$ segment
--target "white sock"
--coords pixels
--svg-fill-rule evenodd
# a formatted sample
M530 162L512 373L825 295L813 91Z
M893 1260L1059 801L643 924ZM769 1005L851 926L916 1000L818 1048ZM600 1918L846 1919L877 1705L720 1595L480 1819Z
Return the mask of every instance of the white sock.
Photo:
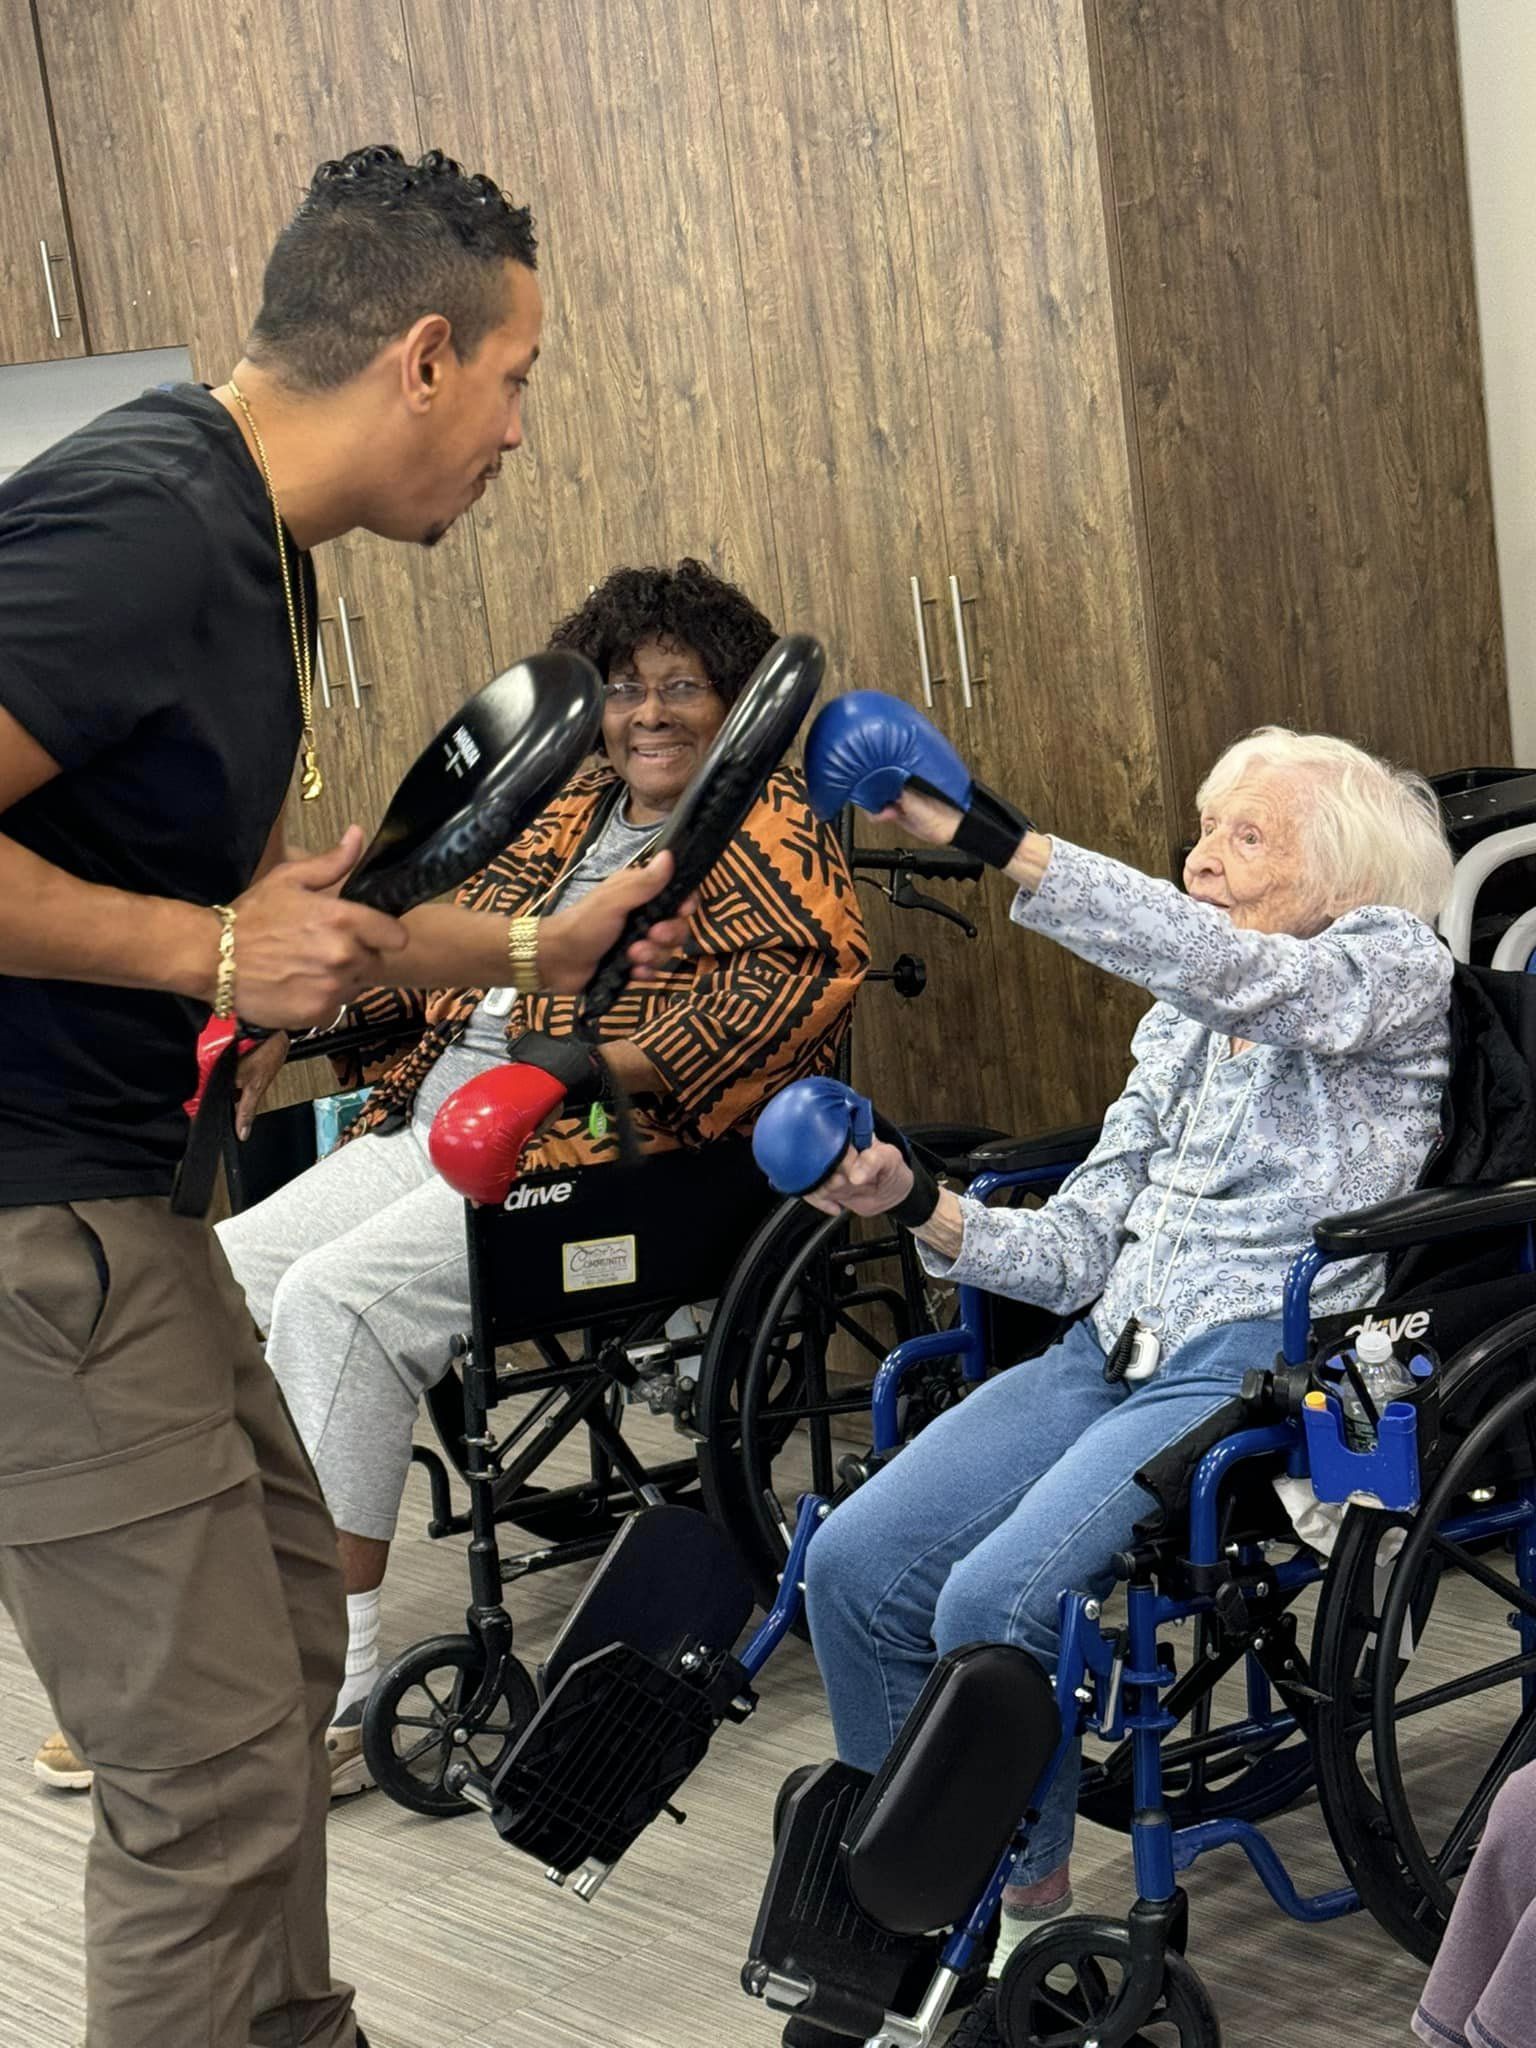
M989 1978L994 1981L1000 1976L1014 1949L1038 1927L1056 1919L1070 1915L1074 1909L1070 1888L1060 1899L1044 1906L1002 1909L996 1946L989 1968Z
M339 1721L350 1708L366 1700L379 1674L378 1642L380 1626L381 1590L377 1588L367 1592L346 1595L349 1634L343 1682L332 1718Z

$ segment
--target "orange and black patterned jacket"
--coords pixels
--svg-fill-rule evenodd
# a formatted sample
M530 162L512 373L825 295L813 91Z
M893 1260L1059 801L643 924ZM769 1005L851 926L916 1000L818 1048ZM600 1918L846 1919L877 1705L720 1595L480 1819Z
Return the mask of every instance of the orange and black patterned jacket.
M599 1036L638 1045L664 1082L664 1092L635 1105L635 1134L642 1151L697 1146L750 1126L770 1098L794 1078L832 1071L870 957L855 889L834 830L815 819L800 775L780 769L704 885L685 950L651 982L629 987L600 1022ZM590 841L618 777L606 763L579 771L527 832L458 893L459 904L503 917L514 917L545 896ZM400 1128L431 1065L458 1039L485 990L385 991L368 992L350 1010L347 1023L421 1021L421 1041L379 1075L370 1102L348 1135ZM592 1138L584 1115L558 1121L524 1156L525 1172L618 1158L616 1133ZM507 1022L510 1037L530 1028L564 1036L574 1025L578 998L540 995L516 1002ZM349 1086L363 1077L355 1067L342 1078Z

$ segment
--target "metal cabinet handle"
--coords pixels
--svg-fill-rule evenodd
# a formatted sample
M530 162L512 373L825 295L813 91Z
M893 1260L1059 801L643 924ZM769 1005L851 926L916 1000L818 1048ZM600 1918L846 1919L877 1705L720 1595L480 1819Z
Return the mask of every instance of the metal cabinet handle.
M351 629L351 623L344 597L338 591L337 600L337 613L341 631L351 693L355 709L361 710L360 682L356 664ZM362 616L360 611L352 615L358 618Z
M919 580L915 575L910 578L918 652L920 681L925 708L932 710L934 703L931 671L927 640L924 607Z
M324 616L318 618L315 639L315 651L316 671L320 685L323 707L328 710L332 707L332 700L324 644L324 626L330 621Z
M55 339L62 339L61 320L52 274L52 261L46 240L39 241L52 334Z
M947 677L932 672L929 650L925 607L938 601L922 597L919 578L915 575L910 578L919 665L919 675L925 709L934 709L933 689L946 683Z
M963 703L967 710L974 708L971 667L964 616L964 604L969 601L962 598L958 578L952 574L948 579L951 599L958 663L958 673Z

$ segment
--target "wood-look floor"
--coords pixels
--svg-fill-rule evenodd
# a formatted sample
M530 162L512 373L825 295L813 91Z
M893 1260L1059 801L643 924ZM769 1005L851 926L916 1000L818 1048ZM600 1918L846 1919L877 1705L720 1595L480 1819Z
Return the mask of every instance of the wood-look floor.
M682 1798L687 1826L655 1825L590 1906L550 1886L532 1863L504 1848L481 1816L434 1824L407 1814L375 1791L331 1809L331 1912L337 1969L359 1986L359 2009L375 2048L770 2048L780 2023L737 1988L765 1867L772 1794L790 1767L830 1753L829 1726L809 1650L791 1642L768 1667L758 1714L745 1728L726 1728ZM1282 1919L1234 1850L1209 1856L1186 1879L1192 1902L1191 1954L1216 1999L1228 2048L1314 2048L1402 2043L1423 1971L1364 1916L1308 1929ZM33 1748L51 1724L46 1703L3 1616L0 1620L0 2048L75 2048L81 2038L81 1878L90 1802L42 1790L29 1772ZM460 1546L425 1539L426 1486L414 1470L385 1598L385 1655L461 1623L466 1584ZM1130 1894L1127 1848L1119 1837L1085 1825L1075 1864L1081 1909L1122 1912ZM1315 1805L1305 1804L1270 1830L1303 1886L1322 1890L1339 1879ZM565 1571L523 1583L512 1595L520 1636L531 1662L551 1637L577 1589Z

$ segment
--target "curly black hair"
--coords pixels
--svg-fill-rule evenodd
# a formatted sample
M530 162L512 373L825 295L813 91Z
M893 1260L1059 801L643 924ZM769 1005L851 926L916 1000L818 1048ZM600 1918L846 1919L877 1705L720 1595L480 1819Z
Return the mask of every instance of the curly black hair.
M629 661L638 646L654 639L690 648L698 655L721 697L730 705L778 636L775 628L738 587L722 579L696 558L683 558L674 568L642 567L615 570L591 594L583 605L553 628L549 645L571 649L587 657L605 678L615 663Z
M245 353L301 390L319 390L341 385L364 369L379 351L426 314L439 313L450 322L456 353L466 359L505 316L507 262L535 268L537 245L529 209L515 206L489 177L468 174L442 151L430 150L412 164L392 145L376 144L319 165L299 209L280 236L266 267L262 302Z

